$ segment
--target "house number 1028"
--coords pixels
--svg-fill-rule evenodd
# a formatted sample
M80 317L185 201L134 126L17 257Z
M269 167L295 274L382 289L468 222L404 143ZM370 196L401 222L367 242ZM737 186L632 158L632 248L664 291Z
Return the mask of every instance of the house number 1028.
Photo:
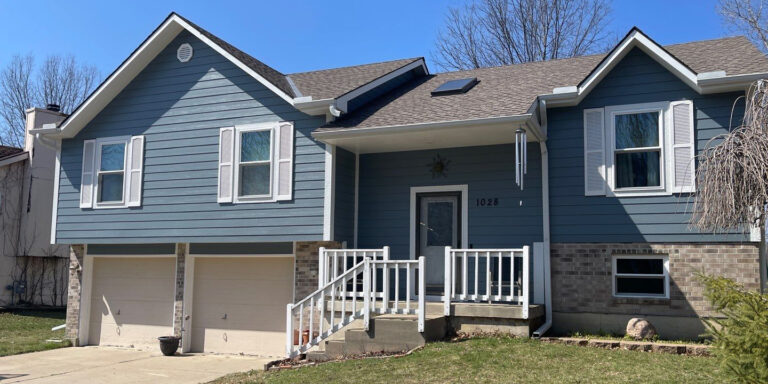
M499 198L495 197L497 198L480 198L476 199L476 206L485 207L497 206L499 203Z

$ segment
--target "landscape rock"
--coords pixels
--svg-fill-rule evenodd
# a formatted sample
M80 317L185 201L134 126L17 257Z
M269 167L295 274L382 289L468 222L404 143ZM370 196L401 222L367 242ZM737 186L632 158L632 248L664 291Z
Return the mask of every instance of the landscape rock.
M635 339L636 340L640 340L651 339L658 334L654 326L647 320L643 318L633 318L629 320L626 329L626 334Z

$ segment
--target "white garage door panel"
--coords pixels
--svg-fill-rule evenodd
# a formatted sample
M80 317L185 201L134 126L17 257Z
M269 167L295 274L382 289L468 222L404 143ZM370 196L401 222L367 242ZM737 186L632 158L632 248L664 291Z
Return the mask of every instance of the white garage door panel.
M286 257L252 257L230 258L197 257L195 261L195 274L193 300L192 343L192 351L228 353L240 353L279 356L284 353L285 331L285 305L293 300L293 259Z
M171 257L163 258L108 258L94 257L88 344L145 347L157 347L157 336L172 334L172 321L175 285L174 287L175 259Z

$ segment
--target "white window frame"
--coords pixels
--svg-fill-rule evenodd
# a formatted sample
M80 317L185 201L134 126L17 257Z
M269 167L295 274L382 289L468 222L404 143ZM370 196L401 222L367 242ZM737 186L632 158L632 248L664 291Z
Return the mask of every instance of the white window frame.
M241 125L235 127L235 152L233 155L234 164L233 193L233 203L276 202L276 177L277 168L275 165L275 146L278 123L270 122L270 123ZM255 195L240 196L240 168L241 164L269 164L270 168L269 189L269 194ZM270 149L269 160L263 161L257 161L241 162L241 146L243 133L252 132L257 131L270 131Z
M669 144L670 126L670 102L659 102L655 103L648 103L612 106L605 107L605 153L606 175L608 187L606 194L613 197L638 196L649 196L672 195L671 186L668 180L672 180L669 173L672 166L669 162L670 156L666 153L671 150ZM658 149L660 153L659 163L660 167L660 186L644 187L616 188L615 157L617 151L625 153L630 152L643 152ZM615 139L615 116L620 115L642 113L659 112L659 147L633 148L629 150L616 150Z
M612 293L614 297L621 298L646 298L669 299L670 295L669 262L669 257L666 255L613 255L612 260L612 271L611 275L612 281ZM645 277L652 277L654 278L663 277L664 281L664 295L652 294L640 294L636 293L630 294L617 292L617 278L632 278L634 277L640 278ZM647 259L662 260L663 264L663 274L626 274L617 272L617 260L621 259Z
M122 208L127 207L128 179L127 181L128 171L127 172L129 154L131 150L130 143L131 136L123 136L119 137L113 137L96 139L95 145L94 162L94 179L92 202L93 200L93 209L116 208ZM123 169L122 200L118 202L100 202L98 198L99 197L100 177L101 174L110 174L117 173L117 171L100 171L101 161L101 150L104 145L110 145L112 144L123 144L124 148Z

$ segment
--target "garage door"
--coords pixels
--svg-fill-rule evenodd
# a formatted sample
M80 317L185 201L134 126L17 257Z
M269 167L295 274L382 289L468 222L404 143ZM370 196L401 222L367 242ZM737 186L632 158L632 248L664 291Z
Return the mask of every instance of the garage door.
M195 257L191 351L196 352L237 353L271 356L283 356L285 348L285 318L286 304L292 301L293 293L293 262L291 257L240 257L236 258L216 257Z
M107 345L157 348L157 337L172 334L172 322L174 298L175 257L109 258L95 257L93 264L93 272L88 343L94 345Z

